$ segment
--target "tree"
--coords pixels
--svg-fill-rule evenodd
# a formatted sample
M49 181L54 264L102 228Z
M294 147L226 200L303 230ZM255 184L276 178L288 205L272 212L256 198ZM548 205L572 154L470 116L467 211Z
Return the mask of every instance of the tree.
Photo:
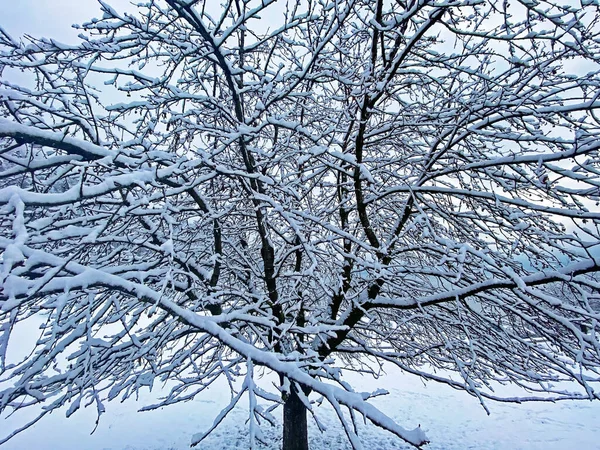
M321 395L334 407L354 448L361 448L354 428L355 412L418 448L428 441L421 429L404 430L367 401L373 394L356 393L342 378L346 368L370 373L385 362L429 380L446 383L481 399L507 401L597 399L600 362L600 219L599 98L600 30L596 2L564 7L544 0L309 1L230 0L219 6L191 0L152 0L127 13L99 0L103 16L80 26L81 42L70 44L27 36L18 40L2 31L0 39L0 246L3 250L0 303L0 375L11 385L0 390L0 413L43 404L39 417L0 440L0 444L56 408L68 405L67 417L84 404L95 404L100 417L106 400L129 397L158 380L170 381L171 390L157 407L191 399L221 376L242 380L241 389L232 384L232 403L215 419L215 427L246 393L249 399L251 447L260 435L260 421L273 422L272 409L283 404L283 449L308 449L307 420L312 392ZM14 328L41 319L41 333L29 357L20 361L6 361ZM264 367L280 375L279 393L258 386L254 367ZM494 393L495 382L513 382L530 392L523 398L503 398ZM444 375L456 371L462 381Z

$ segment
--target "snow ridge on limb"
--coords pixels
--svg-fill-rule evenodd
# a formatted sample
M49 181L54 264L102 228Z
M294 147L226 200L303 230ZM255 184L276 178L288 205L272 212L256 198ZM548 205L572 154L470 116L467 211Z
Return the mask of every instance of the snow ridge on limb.
M361 394L350 392L327 383L317 381L294 363L285 361L285 355L280 355L271 351L265 351L232 336L230 331L219 326L219 322L223 322L219 316L209 317L200 315L182 307L171 301L162 297L159 293L141 284L124 280L120 277L73 263L61 261L64 268L75 275L67 280L53 279L43 289L51 290L77 289L81 284L88 287L101 286L120 291L150 305L156 305L193 328L211 335L236 352L244 356L249 361L253 361L310 388L324 396L337 408L342 405L359 412L375 424L391 432L412 445L420 446L427 442L426 436L420 428L410 431L396 425L394 421L364 400ZM223 413L218 416L210 430L194 438L192 445L196 445L210 433L235 406L245 391L254 388L247 378L242 388ZM35 258L39 261L44 257L56 264L60 261L49 255L41 255L39 251L35 254L29 252L28 257ZM8 389L3 392L4 401L10 402L11 397L19 394L18 389ZM28 291L12 292L13 296L27 297ZM22 375L26 379L34 375L34 370ZM70 338L71 343L81 336L74 336ZM55 353L48 355L48 359L53 360ZM63 342L59 347L65 347L68 343Z
M0 118L0 137L10 137L19 142L36 144L42 146L46 146L60 150L63 150L69 154L79 156L85 161L90 161L108 157L112 160L125 164L139 164L140 160L126 155L128 152L108 150L103 146L97 145L85 140L71 137L60 133L47 130L43 130L33 126L25 125L6 119Z
M434 304L466 298L477 295L482 292L490 291L495 289L508 288L526 289L526 286L533 286L547 284L551 282L571 279L576 276L600 271L600 258L596 258L577 262L561 268L557 270L545 270L521 278L511 279L502 279L492 278L484 282L425 297L393 298L387 298L379 297L377 301L372 307L385 307L413 309L417 306L423 307Z

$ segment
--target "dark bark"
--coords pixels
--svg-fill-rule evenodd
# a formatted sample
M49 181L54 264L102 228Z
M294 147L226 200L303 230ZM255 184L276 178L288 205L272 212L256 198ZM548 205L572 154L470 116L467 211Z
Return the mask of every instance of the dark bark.
M295 390L292 386L290 394L286 398L284 405L283 424L283 445L282 450L308 450L307 410Z

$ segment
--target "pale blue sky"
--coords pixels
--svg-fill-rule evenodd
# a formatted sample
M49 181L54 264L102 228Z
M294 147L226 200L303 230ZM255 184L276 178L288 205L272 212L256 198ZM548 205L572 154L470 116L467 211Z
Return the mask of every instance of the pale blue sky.
M27 33L37 37L50 37L61 40L69 41L76 38L79 31L70 27L75 23L82 23L94 17L101 17L100 5L94 0L0 0L0 26L15 37ZM125 0L111 0L111 4L117 6L123 4L127 5L129 2Z

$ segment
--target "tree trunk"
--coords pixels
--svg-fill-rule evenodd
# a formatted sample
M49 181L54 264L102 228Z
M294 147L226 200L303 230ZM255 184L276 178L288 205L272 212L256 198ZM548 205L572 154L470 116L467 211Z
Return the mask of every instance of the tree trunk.
M283 445L282 450L308 450L307 410L297 394L296 390L292 385L289 395L284 404L283 423Z

